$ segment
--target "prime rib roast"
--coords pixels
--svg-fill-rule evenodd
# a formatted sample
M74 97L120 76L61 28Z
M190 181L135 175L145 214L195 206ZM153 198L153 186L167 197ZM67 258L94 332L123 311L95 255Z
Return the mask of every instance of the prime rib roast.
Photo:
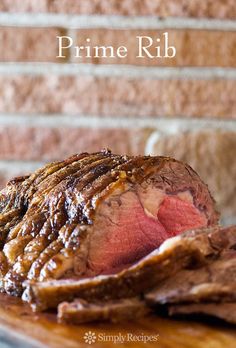
M235 228L225 230L217 226L219 214L215 211L215 204L207 187L192 168L186 164L167 157L136 156L138 157L114 155L108 149L94 154L83 153L73 156L64 161L49 164L30 175L12 180L0 194L0 289L8 294L18 296L29 302L35 310L44 310L57 307L60 320L70 322L83 322L93 320L119 320L126 317L125 312L143 314L160 305L168 306L169 314L177 312L176 306L181 303L179 312L183 312L187 302L189 306L201 301L235 301L234 284L224 283L224 289L219 285L223 282L218 279L204 277L202 272L216 272L227 263L233 272L230 249L234 257ZM196 271L196 282L185 284L183 292L179 289L177 281L185 276L183 272L188 272L189 278ZM204 295L204 289L194 297L195 290L201 283L209 294L208 286L215 287L211 295ZM171 278L176 293L171 293ZM210 235L214 235L217 240L215 246ZM181 234L190 230L198 231Z

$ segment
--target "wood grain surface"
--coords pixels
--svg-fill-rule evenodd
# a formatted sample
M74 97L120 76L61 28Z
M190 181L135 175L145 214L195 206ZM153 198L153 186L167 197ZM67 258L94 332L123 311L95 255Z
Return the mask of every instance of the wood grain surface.
M153 315L141 320L134 322L125 322L118 325L105 323L75 326L64 325L56 323L56 317L55 313L32 313L28 305L23 303L18 299L0 293L0 348L14 347L21 348L36 348L43 347L62 348L105 347L109 348L113 347L149 348L149 347L172 348L236 348L236 332L235 327L227 325L223 323L213 324L189 321L167 319ZM109 337L117 335L122 335L126 338L128 333L139 336L144 335L159 335L157 341L152 343L136 342L127 341L122 344L108 341ZM85 343L84 336L87 331L95 332L97 338L96 342L90 345ZM108 337L106 342L102 337Z

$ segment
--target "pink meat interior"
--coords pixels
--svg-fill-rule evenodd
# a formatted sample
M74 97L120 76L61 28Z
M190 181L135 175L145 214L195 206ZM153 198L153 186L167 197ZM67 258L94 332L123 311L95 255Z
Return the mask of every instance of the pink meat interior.
M194 205L192 196L188 190L175 195L168 195L159 190L139 190L139 193L128 189L128 191L116 194L103 202L98 208L94 225L94 230L89 245L88 269L90 274L101 274L114 273L124 268L145 256L159 246L166 239L190 229L207 226L207 219L204 213L198 210Z

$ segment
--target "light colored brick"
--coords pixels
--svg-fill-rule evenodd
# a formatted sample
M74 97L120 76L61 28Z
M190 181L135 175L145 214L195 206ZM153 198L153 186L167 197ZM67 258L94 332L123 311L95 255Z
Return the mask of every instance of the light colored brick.
M234 0L150 0L94 0L90 1L86 0L26 0L1 0L0 7L0 11L21 12L27 11L32 12L53 12L60 13L83 14L98 14L131 15L148 15L164 17L168 16L205 17L228 18L236 18L236 8Z
M190 164L199 174L204 181L208 184L211 191L216 200L224 218L234 217L236 214L236 163L235 159L236 149L236 132L229 132L221 130L204 130L206 131L193 132L189 132L177 135L173 135L161 138L154 146L153 153L159 155L167 155L186 162Z
M151 130L133 129L95 129L61 128L44 128L14 127L8 127L0 126L0 133L1 144L0 151L0 159L9 160L33 160L48 161L62 159L75 153L86 152L95 152L107 147L111 149L114 153L127 154L140 154L144 153L144 149L147 137L149 136Z
M19 0L13 0L15 1L9 0L1 0L0 5L0 11L7 12L31 12L35 13L40 12L47 12L49 7L49 1L47 0L43 0L37 1L39 0L23 0L25 1Z
M64 35L65 31L61 29L53 28L32 28L0 27L0 47L2 48L0 51L0 61L3 62L59 62L64 61L68 58L56 58L58 52L56 36Z
M161 31L155 30L123 30L101 29L91 29L87 30L79 30L73 45L84 46L88 45L86 41L87 38L91 39L90 46L113 46L116 51L119 46L126 46L128 51L127 57L123 58L116 57L114 58L84 58L81 50L81 58L75 58L75 51L73 48L71 52L72 62L87 62L97 64L128 64L148 66L209 66L236 67L236 32L200 30L165 30ZM164 56L164 47L163 33L168 31L169 41L169 45L176 47L176 56L172 58L152 58L148 57L144 54L144 58L137 58L138 52L138 45L137 36L147 36L153 39L153 44L149 51L153 57L157 55L156 46L161 46L161 52ZM161 39L161 44L156 42L157 37ZM147 39L143 44L147 43Z
M123 77L103 78L88 76L51 76L8 76L0 77L0 113L58 113L102 115L115 117L124 116L146 117L151 116L172 117L176 116L222 118L236 118L236 81L223 79L201 80L178 80L132 79Z

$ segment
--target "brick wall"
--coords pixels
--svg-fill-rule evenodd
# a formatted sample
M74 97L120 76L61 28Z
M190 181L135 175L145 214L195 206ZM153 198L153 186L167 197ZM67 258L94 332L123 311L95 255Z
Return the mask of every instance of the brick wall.
M95 0L91 1L83 0L1 0L0 9L0 188L12 176L30 172L45 162L63 158L73 153L87 150L94 151L106 146L119 153L140 154L163 154L170 155L188 162L200 173L214 194L226 222L236 221L236 25L236 0ZM69 35L82 44L88 36L94 44L111 44L115 47L125 44L131 52L135 53L135 35L147 35L154 38L165 31L169 32L169 40L175 44L178 53L174 59L136 59L133 53L125 59L109 58L74 59L72 49L63 60L57 58L57 35Z

